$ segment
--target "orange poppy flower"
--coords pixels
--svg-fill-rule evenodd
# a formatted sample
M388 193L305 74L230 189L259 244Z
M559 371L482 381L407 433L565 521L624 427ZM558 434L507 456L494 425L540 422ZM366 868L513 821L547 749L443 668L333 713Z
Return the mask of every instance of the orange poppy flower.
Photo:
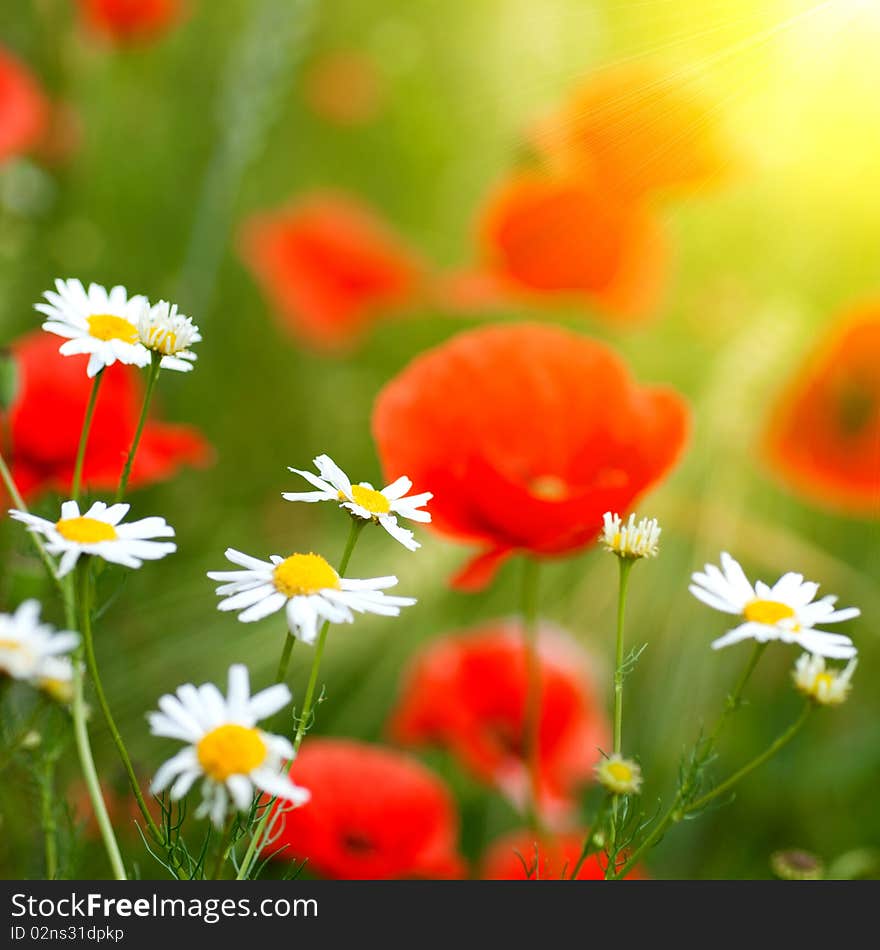
M273 840L263 853L278 860L297 862L307 859L309 870L333 879L389 879L412 878L443 879L463 877L464 864L457 852L458 819L453 801L443 782L419 762L397 751L347 739L308 739L290 769L291 778L311 792L309 803L295 809L276 807L279 817L273 823Z
M433 491L431 528L458 541L482 545L484 551L454 580L457 586L476 590L488 583L500 563L515 552L556 556L576 551L596 539L605 511L631 511L636 499L662 479L678 459L686 439L689 415L683 399L668 388L638 386L620 358L606 345L559 328L537 324L505 324L465 332L418 357L380 392L374 408L373 431L388 480L407 474L418 491Z
M613 66L593 74L576 89L558 113L539 123L532 135L533 144L545 155L552 169L614 192L624 199L640 199L655 191L692 190L717 182L729 175L730 153L720 126L717 104L680 70L674 71L648 61Z
M621 201L596 186L569 178L556 178L534 173L518 173L507 180L490 196L482 212L479 230L484 260L489 271L507 283L510 296L530 296L541 304L549 294L561 299L586 298L589 304L621 317L639 317L655 309L666 279L668 247L657 222L642 207Z
M13 156L28 152L40 143L46 131L49 117L49 105L36 80L25 66L0 46L0 163Z
M19 491L28 501L50 491L69 493L81 429L92 385L85 372L86 356L60 356L56 338L38 329L18 339L10 347L17 374L17 390L7 413L0 412L0 429L5 433L12 474ZM136 368L118 363L106 369L97 401L83 469L83 484L92 491L116 488L137 424L143 397L143 381ZM207 465L213 452L201 433L192 426L166 423L152 418L147 421L131 473L130 487L144 486L170 478L184 465Z
M774 413L764 440L765 453L772 467L792 488L823 505L865 515L880 516L880 347L880 300L862 306L846 316L812 355L790 383Z
M403 683L401 696L390 723L390 735L403 745L446 747L475 777L502 790L520 808L528 802L529 782L524 756L523 735L528 686L525 646L520 624L509 621L486 625L463 636L446 637L429 645L416 659ZM539 643L541 701L538 731L539 806L546 817L555 817L570 809L575 789L592 778L592 771L609 739L609 725L592 687L581 653L552 629L543 628Z
M186 8L184 0L79 0L81 15L86 27L96 34L115 43L128 44L152 39L165 32L182 18Z
M421 266L407 247L367 208L351 197L329 194L313 194L286 210L254 216L245 224L242 237L242 256L286 326L298 337L314 345L333 349L351 343L369 324L384 313L411 304L419 293L422 277Z
M508 834L494 842L484 855L481 878L485 880L552 880L569 879L580 858L587 831L581 831L552 837L546 835L538 840L533 832L523 829ZM604 880L604 859L593 854L583 863L576 880ZM643 874L637 866L626 876L630 880L644 878Z

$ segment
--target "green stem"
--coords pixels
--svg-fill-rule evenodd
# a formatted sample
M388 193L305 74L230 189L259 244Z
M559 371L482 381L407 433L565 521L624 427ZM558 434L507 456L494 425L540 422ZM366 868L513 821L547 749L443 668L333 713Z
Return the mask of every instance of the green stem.
M55 764L54 759L47 757L40 783L41 799L41 820L44 836L46 875L47 880L53 880L57 877L58 867L57 840L57 825L54 807L54 797L53 793Z
M622 722L624 665L624 640L625 608L629 576L635 560L628 558L619 558L619 586L617 612L616 644L614 684L613 752L620 756L622 747Z
M76 745L82 771L101 836L116 879L126 881L126 873L103 798L90 746L86 722L86 709L83 694L82 648L79 648L73 662L72 686L73 690L72 713Z
M285 629L285 639L279 664L275 679L275 683L282 683L286 681L291 655L295 641L295 637L291 635L289 631Z
M91 621L91 598L92 588L89 563L87 558L81 558L77 571L79 586L78 604L80 611L80 631L83 637L86 662L98 702L114 743L127 775L138 806L147 825L155 840L162 841L164 837L148 809L129 755L110 709L99 674L95 652Z
M302 708L293 742L294 754L299 750L309 723L320 666L327 635L330 625L329 621L325 621L319 633ZM276 798L272 798L266 806L263 814L254 831L236 878L238 880L246 879L258 848L263 839ZM350 533L337 572L341 577L346 570L356 543L362 530L368 522L360 519L352 518Z
M151 362L147 377L147 382L141 412L132 442L114 499L115 503L119 503L124 497L139 444L148 416L155 386L161 367L162 354L151 350Z
M704 762L711 753L730 715L739 708L743 692L768 644L756 642L749 660L737 681L732 692L728 696L724 708L707 740L703 744L701 757ZM619 880L625 876L641 856L651 848L662 836L673 821L680 820L681 815L680 806L692 790L687 779L678 790L668 810L656 823L651 832L629 857L621 869L613 875L612 880Z
M527 556L523 563L521 594L521 604L526 671L526 693L523 722L523 753L529 784L528 819L533 830L538 830L540 823L540 724L541 702L541 674L538 647L538 626L537 622L538 598L539 562Z
M219 880L224 866L231 850L233 845L233 837L236 824L236 817L234 814L230 819L225 830L217 856L210 877L211 880Z
M72 481L71 497L73 501L79 502L82 479L82 473L86 450L96 403L100 386L104 373L103 369L97 373L94 379L81 432Z
M569 880L576 880L583 865L589 856L600 851L604 844L602 829L605 818L605 814L609 797L605 796L596 816L593 829L586 838L581 854L570 876Z
M771 758L793 739L805 724L813 707L813 703L807 700L799 716L788 729L775 739L765 750L719 785L689 805L682 809L682 816L686 815L704 808L708 803L727 792L737 783Z

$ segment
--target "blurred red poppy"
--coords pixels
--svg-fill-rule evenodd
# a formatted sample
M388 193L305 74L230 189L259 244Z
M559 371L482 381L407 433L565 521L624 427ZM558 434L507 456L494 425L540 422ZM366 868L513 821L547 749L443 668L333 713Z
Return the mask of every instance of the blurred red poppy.
M253 216L244 226L242 237L242 256L287 328L304 341L325 348L341 347L354 341L370 323L384 314L412 303L421 289L422 269L415 257L372 211L349 196L313 193L286 210Z
M645 61L612 66L591 76L576 89L557 113L538 124L531 139L547 158L551 168L627 199L639 199L655 191L696 190L729 177L732 155L721 128L718 105L684 72Z
M501 789L520 808L528 801L529 784L524 755L523 733L528 683L524 639L518 622L501 620L467 634L440 639L418 655L403 684L401 696L389 727L394 740L413 746L433 745L447 748L478 778ZM552 630L544 627L539 640L541 703L538 732L539 805L548 818L568 810L577 787L590 779L601 748L607 745L610 728L592 687L584 659L574 645Z
M599 186L567 178L556 178L535 173L519 173L506 180L489 198L481 214L480 233L484 259L489 272L507 283L509 295L530 296L543 303L549 294L560 299L586 297L588 302L609 314L621 317L639 317L655 309L664 285L668 255L667 245L657 222L642 207L617 199Z
M49 105L37 81L26 67L0 46L0 163L12 156L28 152L40 143L47 129L49 118Z
M11 347L18 375L18 390L7 414L0 416L0 427L16 484L27 501L53 489L67 495L71 484L77 448L91 386L85 371L87 356L60 356L57 338L38 330L19 339ZM83 484L92 490L108 490L116 487L132 440L142 404L143 385L135 368L116 364L105 370L95 412L83 470ZM203 437L194 427L147 421L129 481L132 488L167 479L183 465L206 465L212 452Z
M82 18L87 27L95 33L118 44L126 44L152 39L165 32L183 17L187 5L181 0L79 0Z
M312 111L327 122L343 126L358 126L367 124L376 118L383 104L384 92L382 78L376 63L368 56L355 50L330 52L318 59L306 73L303 83L304 97Z
M864 515L880 516L880 347L880 301L874 301L846 314L791 381L773 414L764 442L764 449L772 466L788 485L820 504Z
M458 822L453 800L440 780L417 761L393 750L346 739L317 739L307 740L289 771L295 782L311 791L310 802L294 810L281 810L274 828L276 835L264 852L284 861L308 860L308 868L326 877L339 879L460 878L465 869L456 849Z
M494 842L483 857L481 879L486 880L552 880L569 879L580 859L587 832L583 831L551 837L545 835L539 840L533 832L523 829L508 834ZM592 854L583 864L577 876L576 880L604 880L604 859ZM626 879L641 879L644 875L636 866Z
M479 589L489 582L502 561L518 551L538 555L561 555L580 549L595 539L605 511L631 511L636 499L662 479L678 459L686 440L688 413L684 400L669 388L638 386L619 357L604 344L555 327L536 324L505 324L465 332L418 357L381 391L374 406L373 429L387 479L410 476L417 491L432 490L432 528L454 540L482 545L484 549L453 582L461 588Z

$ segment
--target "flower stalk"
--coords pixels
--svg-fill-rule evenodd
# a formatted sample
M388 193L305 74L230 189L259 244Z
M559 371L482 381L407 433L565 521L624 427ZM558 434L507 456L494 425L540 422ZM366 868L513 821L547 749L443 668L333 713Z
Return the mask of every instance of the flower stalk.
M95 375L85 415L77 452L73 474L71 496L72 500L78 502L80 498L83 466L97 399L104 373L103 368Z

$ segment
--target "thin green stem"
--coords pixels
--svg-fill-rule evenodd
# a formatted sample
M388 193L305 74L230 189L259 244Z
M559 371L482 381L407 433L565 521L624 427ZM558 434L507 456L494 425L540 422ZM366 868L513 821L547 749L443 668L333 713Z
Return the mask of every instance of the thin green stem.
M728 696L724 708L708 738L704 741L701 756L703 762L709 757L730 715L738 709L741 704L742 694L768 644L756 642L751 655L732 691ZM624 865L611 879L618 880L624 877L643 854L647 852L662 836L673 821L680 820L681 814L681 805L692 791L688 780L684 781L678 790L669 808L662 817L657 821L649 834L639 846L633 851Z
M317 683L319 670L330 623L325 621L319 633L302 707L293 743L294 753L298 752L309 725ZM247 879L256 853L265 836L266 827L276 799L272 798L267 804L251 838L237 875L237 880ZM360 519L352 518L351 526L346 545L339 563L338 575L344 575L356 544L362 530L368 522Z
M94 379L81 432L72 481L71 498L78 503L80 496L84 461L93 417L97 399L104 373L103 369L97 373Z
M523 722L523 753L529 784L528 816L531 827L535 830L540 826L540 724L541 702L541 674L538 650L538 626L537 622L538 600L539 562L527 556L523 563L521 594L521 605L526 671L526 693Z
M275 679L275 683L282 683L286 681L291 655L295 642L295 637L290 634L285 628L285 639L279 664Z
M807 701L797 719L761 753L716 787L682 809L682 816L702 809L713 800L724 794L728 791L742 779L769 760L795 737L805 724L813 708L812 702Z
M162 354L151 350L151 362L147 377L147 382L141 412L131 446L121 476L114 501L118 503L124 498L133 465L141 437L147 420L156 382L158 378L161 366Z
M79 583L78 602L80 613L80 631L83 637L87 668L104 718L129 780L132 791L145 822L156 841L163 841L163 836L148 809L133 766L120 732L112 715L99 674L95 652L91 621L91 606L92 586L89 561L82 557L76 571Z
M624 659L624 643L625 609L629 578L632 567L635 562L630 558L619 558L619 586L617 610L616 644L614 684L613 752L620 756L622 747L622 711L623 707Z
M82 657L82 647L79 647L73 661L72 686L73 690L72 713L75 740L81 767L96 820L116 880L126 880L126 873L103 797L92 754L88 734L86 720L87 713L84 699Z
M54 805L54 782L55 760L47 756L40 782L41 804L41 822L44 835L44 844L46 871L46 878L53 881L58 875L57 826Z
M233 837L237 819L234 814L230 819L225 830L210 877L211 880L219 880L223 869L233 845L234 841Z
M590 834L586 837L581 854L570 876L569 880L576 880L581 869L588 857L602 849L604 845L604 836L602 830L608 803L607 795L599 808Z

